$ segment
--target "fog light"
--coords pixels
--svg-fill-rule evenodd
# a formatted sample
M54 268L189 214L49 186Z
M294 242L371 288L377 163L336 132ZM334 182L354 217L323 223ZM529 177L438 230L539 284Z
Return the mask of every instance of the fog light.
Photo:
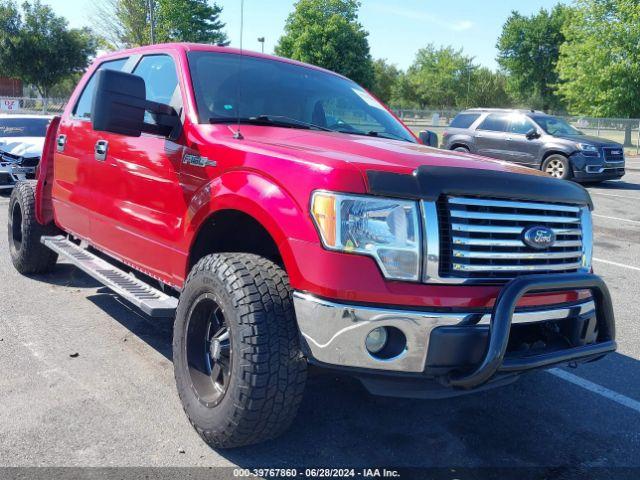
M365 341L365 345L369 353L375 354L381 351L386 345L388 336L387 331L385 327L378 327L371 331L367 336Z

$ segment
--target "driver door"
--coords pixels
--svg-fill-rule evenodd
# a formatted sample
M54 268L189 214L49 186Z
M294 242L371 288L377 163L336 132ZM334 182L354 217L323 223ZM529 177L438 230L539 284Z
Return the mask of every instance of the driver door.
M535 166L538 158L542 142L539 138L527 138L526 134L532 130L537 130L537 128L531 120L524 115L512 117L506 137L506 151L511 161L522 164L525 166Z
M175 247L176 240L181 234L182 222L187 206L179 178L183 149L181 139L171 139L160 135L144 133L139 137L131 137L114 133L96 132L106 149L100 160L96 160L92 186L97 196L109 200L101 203L92 223L92 236L99 246L125 262L133 264L141 270L169 283L183 256ZM152 54L141 57L132 73L144 78L146 86L146 99L172 105L177 112L181 112L182 100L175 62L170 54ZM144 122L153 123L153 117L148 113Z

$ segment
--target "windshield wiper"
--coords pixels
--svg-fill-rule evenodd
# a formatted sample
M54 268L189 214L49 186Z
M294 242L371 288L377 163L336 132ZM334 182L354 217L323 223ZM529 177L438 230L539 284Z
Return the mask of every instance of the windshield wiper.
M231 117L214 117L209 119L209 124L226 123L236 123L273 126L288 128L313 129L324 131L334 131L330 129L313 123L306 122L289 117L276 115L257 115L259 116L237 118Z
M411 143L416 143L399 135L388 132L383 132L373 131L365 132L357 130L346 130L332 130L341 133L363 136L376 137L390 139L395 140L399 140Z

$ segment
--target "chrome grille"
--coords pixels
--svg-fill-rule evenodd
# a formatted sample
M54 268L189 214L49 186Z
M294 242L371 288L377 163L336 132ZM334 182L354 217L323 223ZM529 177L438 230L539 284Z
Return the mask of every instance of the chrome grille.
M439 202L440 236L440 277L500 279L511 278L517 275L539 273L575 272L587 265L583 242L583 226L584 209L579 206L561 204L464 197L449 197ZM555 243L546 250L540 251L527 246L522 240L525 229L534 226L542 226L552 229L557 237Z

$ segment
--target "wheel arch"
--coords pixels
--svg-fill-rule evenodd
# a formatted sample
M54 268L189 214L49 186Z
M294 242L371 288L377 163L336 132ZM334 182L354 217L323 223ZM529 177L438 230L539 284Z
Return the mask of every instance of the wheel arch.
M185 220L187 232L185 236L188 258L185 266L184 279L192 266L204 255L225 251L252 253L264 256L279 264L288 272L296 268L293 254L289 245L289 239L298 239L317 242L317 235L310 219L301 205L279 185L270 179L256 173L235 171L217 178L202 188L194 195Z

